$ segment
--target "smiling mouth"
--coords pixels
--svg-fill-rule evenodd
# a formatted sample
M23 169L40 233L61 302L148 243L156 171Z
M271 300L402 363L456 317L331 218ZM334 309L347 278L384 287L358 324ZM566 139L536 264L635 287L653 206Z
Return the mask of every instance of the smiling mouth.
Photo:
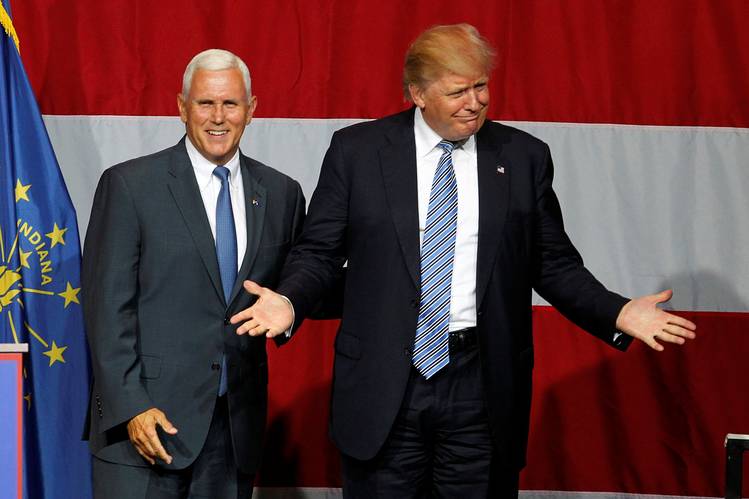
M207 133L212 136L217 137L223 136L229 133L228 132L227 130L219 131L212 130L208 130Z

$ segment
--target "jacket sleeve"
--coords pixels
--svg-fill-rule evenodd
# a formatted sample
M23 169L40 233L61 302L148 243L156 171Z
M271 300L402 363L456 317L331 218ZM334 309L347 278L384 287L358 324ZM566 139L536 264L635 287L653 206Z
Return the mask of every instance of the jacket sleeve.
M278 291L290 299L294 307L297 323L321 307L322 300L330 296L334 300L340 293L330 292L341 286L342 267L345 261L345 240L348 217L348 208L349 186L347 181L343 147L336 132L324 158L318 184L312 197L302 233L290 253L283 271ZM328 304L325 308L336 310L338 306Z
M84 246L83 269L84 317L91 354L94 380L92 396L97 406L91 416L99 419L98 429L103 432L130 419L153 405L140 380L141 365L138 354L138 280L140 245L140 235L138 213L125 181L116 169L109 169L102 176L97 188Z
M628 299L608 290L584 267L583 260L565 232L559 201L552 187L553 173L553 165L549 148L544 144L544 155L535 172L535 187L536 191L534 226L534 280L533 285L537 292L570 320L582 328L618 349L625 350L632 341L631 337L616 330L615 322L619 312Z

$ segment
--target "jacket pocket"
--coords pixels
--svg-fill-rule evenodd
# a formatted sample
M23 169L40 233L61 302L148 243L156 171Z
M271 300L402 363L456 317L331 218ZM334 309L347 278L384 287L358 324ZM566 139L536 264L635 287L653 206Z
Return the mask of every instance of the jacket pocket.
M159 377L161 373L161 369L162 361L161 357L148 355L140 355L141 366L140 377L142 379L154 379Z

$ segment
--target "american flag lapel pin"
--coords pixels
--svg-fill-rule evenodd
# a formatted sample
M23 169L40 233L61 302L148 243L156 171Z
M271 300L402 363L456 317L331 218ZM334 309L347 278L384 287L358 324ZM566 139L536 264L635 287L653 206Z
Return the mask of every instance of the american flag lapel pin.
M497 165L496 170L497 174L503 174L505 173L505 169L504 166L501 165Z

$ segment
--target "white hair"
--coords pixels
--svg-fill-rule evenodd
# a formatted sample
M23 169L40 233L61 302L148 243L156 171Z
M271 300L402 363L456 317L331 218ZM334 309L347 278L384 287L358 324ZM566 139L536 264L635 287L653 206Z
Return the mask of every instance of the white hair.
M242 59L227 50L219 49L209 49L196 54L187 66L183 75L182 94L186 99L190 91L193 77L196 70L218 71L235 68L240 70L242 75L248 102L251 98L252 94L251 89L251 79L249 69Z

